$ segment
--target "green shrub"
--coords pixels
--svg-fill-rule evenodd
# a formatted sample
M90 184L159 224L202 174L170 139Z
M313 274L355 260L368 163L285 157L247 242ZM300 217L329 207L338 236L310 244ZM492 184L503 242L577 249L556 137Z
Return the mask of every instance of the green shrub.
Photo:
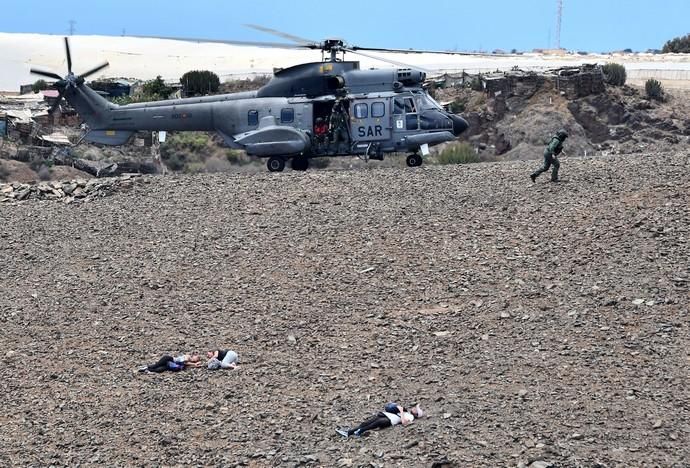
M437 163L441 165L456 164L464 164L481 162L481 158L470 144L466 143L461 143L449 146L442 150L436 157Z
M40 91L48 89L49 87L46 81L42 79L38 79L40 80L35 81L32 86L32 90L34 93L38 93Z
M456 98L450 103L449 108L450 112L456 114L464 112L466 107L466 103L462 100L460 98Z
M475 91L482 91L484 90L484 86L482 81L481 74L471 80L470 84L470 88Z
M666 42L667 43L663 46L662 53L690 53L690 34L680 37L675 38Z
M627 77L626 69L623 65L615 63L608 63L602 67L603 72L607 83L613 86L622 86L625 84Z
M228 162L233 165L238 165L242 166L243 165L250 164L251 162L245 154L244 152L237 150L227 149L225 155Z
M196 70L187 72L180 78L180 82L184 88L186 96L207 95L215 93L219 90L220 84L219 77L213 72L205 70Z
M658 80L654 79L648 79L645 84L645 88L647 97L651 100L656 100L662 102L665 100L665 93L662 84Z

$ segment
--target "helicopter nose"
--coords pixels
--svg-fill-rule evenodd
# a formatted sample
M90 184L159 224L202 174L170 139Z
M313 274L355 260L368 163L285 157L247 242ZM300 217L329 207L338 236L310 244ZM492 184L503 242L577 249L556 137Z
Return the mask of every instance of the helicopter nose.
M466 130L469 126L468 122L460 116L455 114L450 114L449 116L453 123L453 132L455 136L458 136Z

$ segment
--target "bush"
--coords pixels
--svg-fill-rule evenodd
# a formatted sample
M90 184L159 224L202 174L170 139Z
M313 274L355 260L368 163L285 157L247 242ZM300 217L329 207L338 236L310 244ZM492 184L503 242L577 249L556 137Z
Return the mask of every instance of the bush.
M180 78L180 82L184 88L186 96L205 95L212 94L218 92L220 85L220 79L215 73L208 71L189 71Z
M147 81L143 86L142 91L144 95L151 98L150 100L164 100L168 98L171 93L175 92L173 88L166 86L160 75L157 75L156 79Z
M442 165L455 164L464 164L481 162L481 158L470 144L466 143L459 143L461 144L450 145L439 153L436 158L438 164Z
M223 159L216 157L211 157L205 161L204 166L204 172L212 173L225 172L229 171L232 167L232 165L227 159Z
M466 104L463 100L459 98L455 98L449 105L449 109L451 113L456 114L464 112L466 108Z
M35 82L34 82L32 86L32 90L34 93L38 93L40 91L48 89L48 85L46 81L42 79L40 79Z
M607 83L614 86L622 86L625 84L627 77L626 69L623 65L615 63L610 63L603 66L602 69Z
M648 79L645 84L645 88L647 97L651 100L656 100L662 102L665 100L665 93L662 84L658 80L654 79Z
M482 80L481 75L476 76L478 77L473 78L471 82L470 83L470 88L475 91L484 91L484 86Z
M662 53L690 53L690 33L682 37L675 38L669 41L663 46Z

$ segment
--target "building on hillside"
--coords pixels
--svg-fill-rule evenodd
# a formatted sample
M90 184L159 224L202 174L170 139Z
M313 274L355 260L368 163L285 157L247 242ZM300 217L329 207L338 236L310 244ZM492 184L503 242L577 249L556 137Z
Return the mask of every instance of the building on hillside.
M89 85L92 89L102 94L106 97L113 98L127 96L131 94L133 83L126 80L121 79L117 80L107 80L90 82Z

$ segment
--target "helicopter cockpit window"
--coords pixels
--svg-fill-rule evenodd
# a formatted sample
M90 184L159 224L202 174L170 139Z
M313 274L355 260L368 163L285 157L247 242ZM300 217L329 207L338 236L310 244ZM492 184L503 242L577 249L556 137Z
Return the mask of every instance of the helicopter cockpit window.
M425 94L420 94L419 96L421 100L421 106L425 109L433 109L442 110L442 108L434 99L429 96Z
M382 102L375 102L371 104L371 116L374 118L379 118L384 116L385 114L385 104Z
M401 98L395 98L394 101L394 105L393 114L395 115L399 115L404 113L404 100Z
M357 119L364 119L368 118L368 105L365 103L359 103L354 106L354 117Z
M290 108L283 108L285 109L281 109L281 122L284 123L290 123L294 121L294 109Z
M406 97L402 98L394 98L394 105L393 114L399 115L405 113L412 113L416 112L416 108L413 97Z
M256 110L249 110L248 113L248 125L250 126L254 126L258 125L259 120L258 117L258 111Z

